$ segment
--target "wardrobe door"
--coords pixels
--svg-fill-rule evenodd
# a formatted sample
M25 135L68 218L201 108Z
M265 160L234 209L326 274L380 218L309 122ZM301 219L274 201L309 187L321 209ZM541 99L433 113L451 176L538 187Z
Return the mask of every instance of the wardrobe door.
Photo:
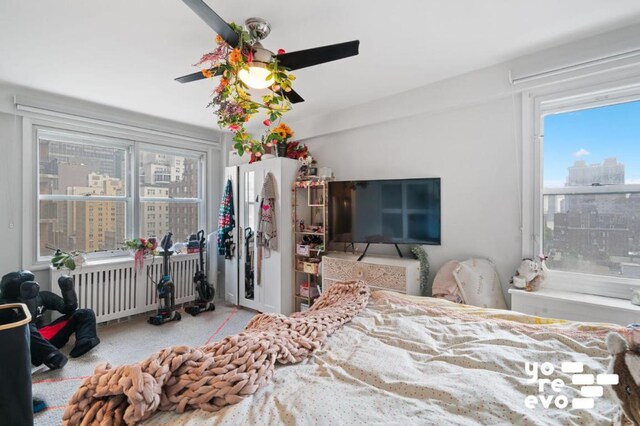
M260 174L254 165L242 165L239 172L238 225L238 231L242 234L240 238L241 244L239 248L239 274L238 287L239 305L262 311L262 305L260 301L259 289L256 283L257 264L258 260L256 256L256 237L258 221L258 211L259 205L257 199L259 192L258 180Z
M271 173L274 177L276 193L274 211L274 225L277 229L278 241L278 245L277 249L262 248L262 253L260 257L262 258L259 284L261 295L261 301L264 312L280 313L281 282L282 278L281 259L282 256L281 251L282 237L280 236L282 220L281 198L283 189L281 183L281 169L282 159L274 159L263 162L262 181L266 177L267 173ZM260 193L262 188L262 184L258 192Z
M241 239L239 238L240 226L238 210L239 205L238 168L237 166L225 167L225 185L227 180L231 180L232 184L234 212L234 216L236 220L236 225L232 236L235 245L231 259L224 259L225 276L224 285L224 300L235 305L239 304L238 294L239 266L241 250ZM215 239L209 247L216 247L216 250L212 252L212 259L218 255Z

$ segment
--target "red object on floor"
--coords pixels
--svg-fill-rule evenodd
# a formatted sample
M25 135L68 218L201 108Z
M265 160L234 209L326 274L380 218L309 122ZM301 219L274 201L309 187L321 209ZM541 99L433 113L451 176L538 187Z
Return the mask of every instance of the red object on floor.
M209 338L205 344L205 345L209 344L212 339L218 334L231 318L235 315L236 311L236 309L234 306L231 313L212 335Z
M44 326L38 330L44 339L49 340L55 336L68 322L68 320L63 320L47 326Z

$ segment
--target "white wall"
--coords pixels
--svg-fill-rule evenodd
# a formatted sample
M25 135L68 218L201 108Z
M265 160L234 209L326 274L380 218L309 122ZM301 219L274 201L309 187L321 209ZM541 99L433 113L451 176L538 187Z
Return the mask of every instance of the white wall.
M442 177L442 246L425 246L434 272L447 260L477 256L491 258L497 265L502 281L506 283L521 255L519 156L519 138L514 117L520 114L520 101L518 95L515 99L505 98L449 112L421 115L305 140L319 164L332 167L337 180L425 177ZM391 246L372 246L371 252L386 252L393 256L396 250Z
M374 179L435 176L442 178L442 246L426 246L432 268L431 278L444 261L478 256L490 258L496 263L505 292L521 258L538 254L531 252L532 223L522 223L523 211L532 210L534 191L522 185L523 176L533 174L531 153L523 153L523 138L534 138L527 128L523 129L523 105L528 105L531 96L558 95L574 89L580 90L617 82L640 81L640 26L636 25L524 57L359 106L290 123L301 140L307 144L320 166L332 167L336 179ZM510 82L511 70L517 70L519 76L570 66L561 72L516 85ZM637 52L586 67L570 68L574 64L621 53L626 51ZM394 247L379 246L370 251L395 255Z
M0 167L0 243L2 250L0 257L0 276L22 267L21 260L22 246L21 241L22 219L21 221L22 185L22 157L21 144L18 136L21 134L22 122L21 117L14 117L13 115L0 112L0 152L2 152L2 160Z
M219 131L179 123L53 94L1 83L0 84L0 175L0 246L2 250L0 257L0 275L23 268L31 268L43 289L49 289L49 274L47 269L31 267L30 260L23 257L23 249L25 242L22 225L35 228L36 224L22 222L25 215L23 204L24 199L29 200L36 195L23 192L23 170L32 159L23 158L22 114L28 114L15 109L14 96L31 104L67 114L78 115L121 124L196 138L215 144L222 141L223 136ZM213 229L216 223L220 194L220 184L222 176L221 158L215 150L209 162L209 178L207 183L209 192L206 197L209 203L209 229Z

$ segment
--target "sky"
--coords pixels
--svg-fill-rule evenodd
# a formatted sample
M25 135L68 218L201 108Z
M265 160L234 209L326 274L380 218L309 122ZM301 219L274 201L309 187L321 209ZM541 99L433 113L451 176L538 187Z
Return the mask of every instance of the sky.
M569 167L577 160L583 160L588 164L602 163L605 158L614 157L625 166L625 184L633 183L640 184L640 101L578 111L549 115L544 118L544 187L557 187L564 186Z

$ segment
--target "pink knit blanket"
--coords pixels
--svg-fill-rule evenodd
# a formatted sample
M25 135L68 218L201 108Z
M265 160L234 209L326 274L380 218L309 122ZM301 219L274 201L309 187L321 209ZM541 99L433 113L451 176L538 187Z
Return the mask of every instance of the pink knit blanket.
M320 296L308 311L294 314L289 317L273 314L261 314L252 319L243 332L228 337L219 342L197 348L178 346L167 348L138 363L114 368L107 364L98 366L91 377L86 379L71 398L63 416L63 425L132 425L149 417L158 410L175 410L180 413L189 408L198 408L209 411L216 411L227 405L238 403L265 385L274 373L275 364L296 363L309 356L323 344L327 337L365 308L370 294L368 286L363 282L335 283Z

